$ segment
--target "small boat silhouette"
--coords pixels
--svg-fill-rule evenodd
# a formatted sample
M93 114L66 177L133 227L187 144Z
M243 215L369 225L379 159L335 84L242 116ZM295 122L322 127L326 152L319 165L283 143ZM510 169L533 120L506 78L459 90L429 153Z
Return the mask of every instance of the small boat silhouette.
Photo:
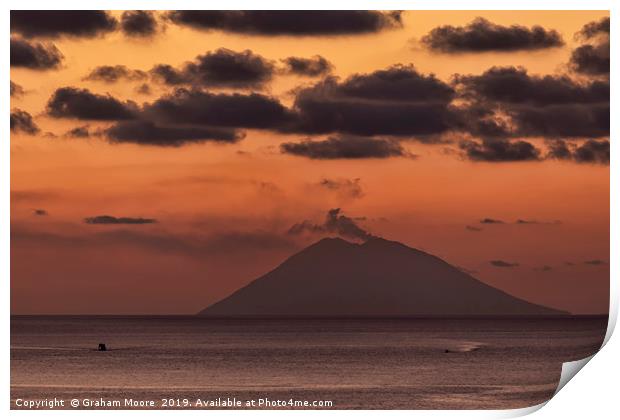
M98 347L98 351L107 351L107 349L105 343L99 343Z

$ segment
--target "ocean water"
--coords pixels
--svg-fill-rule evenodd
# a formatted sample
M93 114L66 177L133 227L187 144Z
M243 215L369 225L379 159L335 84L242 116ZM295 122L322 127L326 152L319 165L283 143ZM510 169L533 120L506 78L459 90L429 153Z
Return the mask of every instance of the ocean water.
M554 394L560 375L562 362L585 358L598 350L605 336L607 317L544 319L424 319L390 320L211 320L188 317L65 317L13 316L11 320L11 406L16 409L16 400L78 399L83 409L82 400L103 401L154 401L156 409L165 404L174 408L196 408L197 399L207 404L229 400L264 402L259 408L299 408L298 402L331 402L330 409L487 409L522 408L546 401ZM285 401L292 405L266 406L267 402ZM96 352L98 343L105 343L110 351Z

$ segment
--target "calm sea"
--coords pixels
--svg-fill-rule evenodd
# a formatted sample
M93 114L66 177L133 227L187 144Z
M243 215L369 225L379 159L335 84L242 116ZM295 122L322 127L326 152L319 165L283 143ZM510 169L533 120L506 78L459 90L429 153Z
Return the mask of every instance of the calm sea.
M108 401L130 399L155 401L159 409L164 398L176 408L186 400L193 406L198 399L204 402L230 399L264 401L330 401L333 409L445 409L520 408L541 403L552 396L559 380L562 362L584 358L600 349L608 318L533 319L307 320L210 320L188 317L15 317L11 318L11 401L14 409L16 400L69 399ZM109 351L95 351L99 343L105 343Z

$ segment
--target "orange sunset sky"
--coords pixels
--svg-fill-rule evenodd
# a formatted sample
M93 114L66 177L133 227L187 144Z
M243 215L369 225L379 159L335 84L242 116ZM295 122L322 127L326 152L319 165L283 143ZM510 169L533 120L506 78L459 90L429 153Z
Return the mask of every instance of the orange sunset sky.
M327 235L359 242L359 231L402 242L440 257L485 282L526 300L577 313L607 313L609 297L609 30L608 13L597 11L476 11L328 12L329 16L291 16L227 12L204 15L187 12L122 13L93 11L67 18L45 13L11 12L11 311L16 314L193 314L267 272L295 252ZM334 223L326 223L328 210L340 208Z

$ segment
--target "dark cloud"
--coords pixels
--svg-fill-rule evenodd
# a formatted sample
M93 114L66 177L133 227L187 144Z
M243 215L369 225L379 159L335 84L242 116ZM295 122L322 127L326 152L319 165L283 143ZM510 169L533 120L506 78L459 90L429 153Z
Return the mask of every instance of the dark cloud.
M352 179L340 178L338 179L324 178L320 180L318 185L326 190L335 192L339 195L346 198L361 198L364 194L360 182L359 178Z
M194 83L205 86L216 87L235 87L240 88L255 87L259 87L270 81L273 75L275 67L273 63L259 55L253 53L249 50L238 52L222 48L214 52L210 52L204 55L198 56L196 60L185 65L184 72Z
M104 11L90 10L12 10L10 14L10 25L11 33L18 33L26 37L46 37L53 38L62 36L81 37L92 37L106 33L115 30L118 22L108 13Z
M595 140L588 140L576 148L573 153L575 161L582 163L594 163L609 164L610 158L610 142L606 140L597 141Z
M33 209L33 215L38 216L48 216L49 214L46 210L42 209Z
M326 59L319 55L317 55L311 58L291 57L282 60L287 68L287 72L296 75L313 77L322 76L330 73L334 66Z
M562 37L556 30L544 28L540 26L534 26L530 28L521 25L503 26L495 24L483 18L477 18L464 27L457 27L449 25L434 28L421 40L430 50L446 53L502 51L533 50L556 47L564 45Z
M526 219L517 219L514 224L523 225L559 225L563 223L560 220L550 221L526 220L528 219Z
M569 67L575 72L593 76L605 76L609 74L610 68L610 19L607 17L597 21L591 22L587 24L576 34L575 38L589 42L576 48L572 53L569 62Z
M10 96L13 97L18 97L22 96L25 92L22 86L12 81L10 81Z
M547 157L551 159L566 160L572 160L579 163L590 163L609 164L610 158L610 142L607 140L588 140L579 145L558 139L547 141L548 149Z
M413 65L405 65L399 64L391 67L366 74L354 74L341 83L334 78L329 79L325 82L316 86L315 90L319 90L321 93L336 97L401 102L432 102L447 103L451 101L455 93L452 87L437 78L433 74L425 75L418 72Z
M178 69L168 65L157 65L150 71L154 76L166 83L171 85L184 84L190 84L195 86L240 88L261 87L272 79L275 72L275 65L270 61L248 50L241 52L221 48L213 52L209 52L203 55L199 55L194 61L186 63L182 68Z
M153 119L164 123L248 128L271 129L277 129L292 123L295 116L275 98L256 93L246 94L216 94L197 90L177 89L171 94L160 98L154 102L145 106L144 112Z
M534 271L541 271L545 272L552 271L552 267L548 265L543 265L542 267L534 268Z
M65 135L66 137L81 138L88 138L90 135L89 125L84 126L76 127L66 132Z
M566 104L550 105L542 107L522 106L514 106L508 110L513 122L516 126L514 134L519 136L550 137L605 137L609 135L610 125L610 108L609 103L597 103L595 104Z
M117 217L106 215L97 216L84 218L84 223L89 224L111 224L115 225L122 224L149 224L156 223L158 220L148 218L134 217Z
M32 135L37 134L40 130L39 128L33 120L31 115L27 112L16 108L11 110L10 117L10 130L15 133L24 133Z
M14 37L10 38L10 66L28 68L34 70L44 70L55 69L60 67L63 57L62 53L58 50L54 44L37 42Z
M514 262L508 262L501 260L493 260L489 262L490 264L496 267L505 268L513 268L519 266L519 264Z
M576 36L576 38L587 39L591 39L601 35L609 37L610 31L610 17L605 17L597 21L590 22L583 26Z
M134 11L126 11L122 13L120 25L122 31L126 36L133 37L150 37L154 35L158 32L158 24L155 15L152 11L147 11L138 10Z
M504 224L504 222L500 220L496 219L489 218L485 218L480 221L481 224Z
M579 83L566 76L553 76L549 75L543 76L529 75L526 69L519 67L494 67L477 76L457 76L455 81L462 86L466 96L475 97L481 97L492 101L508 103L540 105L575 103L589 103L608 102L610 97L610 87L608 81L596 81L585 83Z
M466 105L452 108L456 116L454 127L480 137L498 139L510 137L603 137L609 135L609 102L610 94L609 81L603 80L584 82L578 82L566 76L543 76L529 75L525 69L514 67L494 67L478 76L456 76L454 80L461 97L466 100Z
M395 103L380 101L367 101L327 98L316 96L311 92L305 92L296 98L295 107L298 112L299 122L292 131L310 134L323 134L339 132L359 136L389 135L400 136L429 136L439 134L446 131L450 128L452 115L444 104Z
M477 227L469 225L466 225L465 228L467 230L475 232L479 232L483 230L482 228Z
M149 121L123 121L115 124L104 132L110 141L114 143L132 143L142 145L173 147L177 147L192 143L202 143L208 141L226 143L234 143L243 138L242 134L233 129L214 127L165 126L158 125Z
M546 143L548 148L547 157L553 159L567 160L572 159L572 152L571 148L572 144L560 139L555 139L551 140L547 140Z
M569 65L575 72L591 75L607 75L610 71L610 42L601 42L601 43L594 45L589 44L583 45L573 50L570 58Z
M367 240L373 238L374 236L359 226L354 219L341 214L341 208L335 208L328 211L326 218L323 224L318 225L314 224L307 220L292 226L289 230L288 234L296 235L305 233L322 234L336 234L348 238L362 240Z
M108 83L114 83L122 79L133 81L146 79L148 75L145 71L130 69L123 65L105 65L94 68L83 80L100 81Z
M402 157L410 157L407 151L397 142L392 140L362 137L340 136L318 141L306 140L296 143L289 142L280 144L280 149L282 153L306 157L312 159L358 159L379 158Z
M89 90L72 87L64 87L56 90L47 103L47 111L49 115L58 118L74 118L84 120L123 120L135 118L138 111L137 105L131 101L123 102L109 95L102 95L91 93Z
M177 85L189 83L189 80L185 76L182 71L178 70L172 66L167 64L158 64L153 67L150 71L151 75L153 75L155 79L157 79L168 85Z
M596 260L589 260L584 262L584 264L589 265L604 265L608 264L604 261L599 259L594 259Z
M174 11L167 14L168 19L177 24L201 30L217 30L236 33L270 36L284 35L293 36L304 36L321 35L325 36L359 34L378 32L383 30L402 27L401 12L393 11L388 12L370 11L322 11L318 10L278 11Z
M293 108L298 112L298 123L294 131L316 134L321 133L340 132L364 136L377 135L422 136L440 133L450 129L453 117L447 106L454 94L453 89L432 75L426 76L417 72L413 66L396 65L385 70L381 70L368 74L356 74L341 82L331 76L314 86L298 91Z
M434 140L433 136L453 127L455 117L448 105L454 95L453 88L431 75L422 75L411 66L400 65L368 74L355 75L342 82L332 76L310 87L297 91L293 109L288 109L276 99L260 94L216 94L195 89L179 89L144 107L149 119L168 123L269 129L280 132L314 134L344 133L356 136L390 135L399 136L414 136L421 141ZM186 72L162 64L152 70L171 84L187 83Z
M510 121L506 118L504 110L478 98L473 101L462 104L450 106L453 115L452 124L452 129L458 132L464 133L468 133L477 138L507 138L513 135L513 127L510 126Z
M540 159L540 151L535 147L531 143L519 140L500 140L484 139L480 142L474 141L462 141L459 146L463 152L465 157L472 161L493 162L535 161Z

